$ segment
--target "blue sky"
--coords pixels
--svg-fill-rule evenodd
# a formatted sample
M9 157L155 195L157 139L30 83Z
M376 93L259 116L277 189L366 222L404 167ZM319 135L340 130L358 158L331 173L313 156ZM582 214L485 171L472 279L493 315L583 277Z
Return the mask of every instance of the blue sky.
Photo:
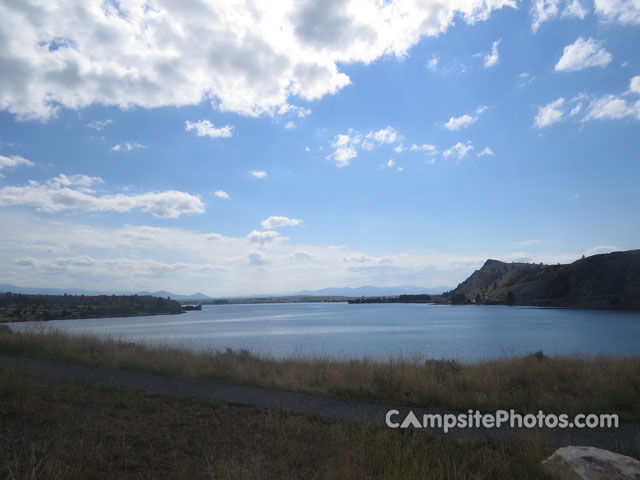
M165 290L223 296L359 285L455 286L488 259L553 263L574 261L582 255L637 248L640 237L640 53L640 6L628 0L390 1L276 2L267 7L245 2L136 1L0 2L0 271L4 282L25 286L78 287L107 290Z

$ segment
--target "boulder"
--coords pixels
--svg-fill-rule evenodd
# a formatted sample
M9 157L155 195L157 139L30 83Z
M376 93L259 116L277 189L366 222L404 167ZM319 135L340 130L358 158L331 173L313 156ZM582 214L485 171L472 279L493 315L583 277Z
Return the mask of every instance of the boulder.
M556 478L564 480L640 480L640 461L633 458L598 448L586 446L567 446L559 449L543 462L545 469Z

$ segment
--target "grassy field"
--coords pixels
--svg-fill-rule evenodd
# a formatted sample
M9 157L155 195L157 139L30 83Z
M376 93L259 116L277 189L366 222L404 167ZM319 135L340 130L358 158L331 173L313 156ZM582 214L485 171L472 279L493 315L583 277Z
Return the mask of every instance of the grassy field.
M342 424L266 410L226 406L200 400L180 399L33 377L0 367L0 478L14 479L157 478L193 479L204 478L231 479L290 478L313 479L358 479L369 478L392 479L547 479L539 463L553 451L532 440L511 444L498 444L482 441L430 436L422 432L407 432Z
M134 370L174 377L285 389L349 399L368 400L464 410L471 408L486 411L501 409L514 409L520 413L537 413L538 409L550 413L617 413L622 420L640 421L640 357L619 358L599 357L594 359L566 357L548 357L541 354L478 363L468 365L446 360L398 359L385 363L363 360L338 360L297 358L278 360L256 357L244 352L222 352L200 353L161 347L154 348L117 341L105 341L91 337L71 336L52 331L20 333L12 333L6 328L0 328L0 353Z

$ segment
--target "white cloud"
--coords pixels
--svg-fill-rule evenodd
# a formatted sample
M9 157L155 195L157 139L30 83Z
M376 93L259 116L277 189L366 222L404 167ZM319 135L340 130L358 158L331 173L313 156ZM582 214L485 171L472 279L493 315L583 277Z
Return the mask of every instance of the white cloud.
M605 67L611 62L613 58L612 54L605 50L600 43L592 38L586 39L579 37L574 43L565 47L562 56L555 66L555 71L576 71L591 67Z
M392 159L389 159L387 163L387 166L391 168L392 167L397 163Z
M567 0L535 0L531 8L530 12L532 19L532 30L535 34L542 23L549 20L557 18L558 16L565 17L573 17L582 19L586 16L587 11L580 2L580 0L571 0L571 3ZM564 4L564 8L561 10L562 4Z
M112 119L107 119L103 120L95 120L90 122L85 126L96 130L101 130L105 128L108 125L112 123Z
M582 20L588 12L580 2L579 0L572 0L570 4L568 4L562 12L561 17L573 17L578 18Z
M459 142L455 145L448 149L443 152L443 156L448 159L449 157L453 157L459 161L466 157L469 152L474 149L474 147L469 140L466 144Z
M452 131L458 130L466 127L476 122L482 113L487 110L487 106L482 106L477 107L475 117L468 114L465 114L459 117L451 117L444 125L444 127Z
M541 24L546 21L557 16L558 14L558 0L536 0L531 7L531 16L533 17L532 26L532 31L536 32Z
M593 120L619 119L630 118L640 120L640 100L628 100L627 96L635 93L634 88L640 87L640 77L633 77L630 82L629 90L621 94L606 94L599 97L595 97L584 93L576 96L567 102L562 97L544 106L539 108L534 124L539 129L565 119L576 118L583 122Z
M33 162L24 158L20 156L15 155L8 157L0 155L0 177L3 177L2 170L7 169L11 169L16 168L20 166L33 166Z
M248 264L251 265L260 266L271 265L269 264L272 263L265 259L265 257L261 254L257 252L252 252L247 255Z
M290 121L285 124L285 129L293 129L297 126L296 125L294 121Z
M125 142L125 143L113 145L110 150L114 152L130 152L139 149L145 148L145 146L141 144L134 142Z
M398 135L394 128L388 125L387 127L376 132L369 132L366 136L367 139L374 140L380 144L393 143L398 139Z
M246 237L248 241L262 245L269 243L282 241L287 237L281 237L279 233L275 231L258 231L254 230Z
M411 151L421 151L425 152L434 153L436 152L436 148L434 145L428 144L419 145L413 144L410 148Z
M298 261L302 261L311 259L315 256L314 255L308 252L301 250L297 250L299 251L296 251L291 254L291 258Z
M249 173L254 177L260 179L267 177L267 172L265 171L251 170Z
M579 103L573 107L568 115L572 117L580 113L582 109L582 103Z
M23 257L19 258L16 258L14 262L17 265L23 267L31 267L35 266L38 262L38 260L32 257Z
M393 127L387 126L386 128L375 131L371 131L363 137L360 133L351 128L344 134L339 134L334 137L330 144L334 151L324 158L334 161L337 167L344 167L349 165L351 160L357 157L358 153L358 149L369 151L386 144L390 144L403 140L403 136L398 133ZM406 148L400 143L393 148L394 153L402 153Z
M295 115L299 118L304 118L312 113L311 109L297 106L289 104L283 104L278 108L277 112L279 115L283 115L291 113Z
M396 142L400 137L396 130L392 126L387 126L386 128L375 132L371 131L366 135L364 140L362 141L361 146L364 150L371 150L381 145Z
M561 97L540 108L539 109L534 121L537 128L543 128L551 125L559 121L563 118L564 114L560 108L565 104L565 99Z
M207 136L213 138L227 138L232 136L233 132L233 125L226 125L223 127L216 127L208 120L201 120L197 122L185 121L185 131L196 130L196 134L198 137Z
M302 220L298 219L281 216L271 216L260 223L262 227L267 230L271 229L284 227L289 226L296 226L302 224Z
M633 93L640 94L640 76L634 76L630 81L629 92Z
M182 290L179 282L172 283L171 278L184 278L190 275L197 277L209 276L214 273L218 274L223 273L228 269L212 264L179 262L170 263L149 258L125 258L111 256L107 258L98 258L86 254L65 257L43 258L25 257L17 258L13 261L20 269L16 274L25 279L34 274L41 280L51 282L50 286L59 287L64 286L69 287L91 283L89 279L101 279L101 284L103 288L121 291L126 284L128 290L140 290L140 281L149 286L149 280L161 281L157 284L160 288L170 282L178 287L178 293ZM110 287L104 287L104 281L109 283ZM131 279L137 280L138 285L131 281Z
M535 77L530 74L525 72L526 73L520 73L520 74L516 76L517 80L517 84L516 84L518 88L523 88L528 85L532 83L535 79Z
M500 39L493 42L492 46L491 53L484 56L484 67L487 68L493 67L499 63L499 56L498 47L501 43L501 39Z
M478 154L478 157L485 156L493 156L495 155L491 148L487 146Z
M326 157L329 160L335 161L337 167L343 167L348 166L351 160L357 156L357 146L361 141L361 136L351 130L346 134L340 134L334 137L333 141L331 143L332 148L334 148L334 152Z
M209 99L220 110L246 115L277 114L295 98L311 101L337 92L351 81L338 67L358 62L368 64L385 55L403 56L425 36L439 36L460 18L470 24L487 19L493 11L507 6L516 8L516 0L436 0L397 2L357 0L319 2L199 2L193 3L158 1L106 2L99 0L72 0L65 2L45 2L26 5L22 2L3 2L0 8L0 38L4 39L0 71L6 72L0 94L0 109L15 114L21 119L48 118L60 107L78 109L94 104L127 108L138 106L146 108L195 105Z
M368 140L364 140L361 144L362 149L367 151L372 150L376 147L376 144L372 141Z
M428 60L427 67L428 69L433 71L437 70L438 64L440 59L439 58L439 57L434 54L429 61Z
M640 25L640 5L637 0L595 0L595 6L596 12L604 16L611 21L616 21L621 24L626 25Z
M311 150L309 146L305 146L304 148L305 152L310 152Z
M590 103L585 120L602 119L621 119L627 117L631 117L640 120L640 99L633 103L627 102L626 99L609 94L594 100Z
M55 188L74 187L78 189L79 191L87 193L92 193L96 192L90 187L104 183L103 179L99 177L95 177L79 174L68 176L64 174L60 174L52 179L47 180L46 184L50 187Z
M112 195L97 195L88 187L102 182L102 178L83 175L66 176L62 174L44 183L31 180L26 186L8 186L0 188L0 206L27 206L34 207L38 210L51 213L68 210L103 211L125 212L138 208L159 218L175 218L184 214L205 213L204 205L199 197L184 192L172 190L131 195L118 194Z
M448 129L452 131L460 129L470 125L476 121L478 117L473 117L467 114L465 114L459 117L452 117L443 125Z
M226 192L222 190L219 190L217 191L212 194L221 199L225 199L226 200L230 198L230 197L227 192Z

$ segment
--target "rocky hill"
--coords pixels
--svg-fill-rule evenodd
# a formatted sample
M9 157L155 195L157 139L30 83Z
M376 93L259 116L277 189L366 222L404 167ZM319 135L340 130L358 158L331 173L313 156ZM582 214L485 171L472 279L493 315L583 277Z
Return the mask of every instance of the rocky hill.
M520 263L506 263L495 260L488 260L481 269L475 272L455 289L447 294L446 298L452 303L473 303L527 305L603 309L629 309L640 310L640 250L632 250L591 256L566 265L551 265Z

